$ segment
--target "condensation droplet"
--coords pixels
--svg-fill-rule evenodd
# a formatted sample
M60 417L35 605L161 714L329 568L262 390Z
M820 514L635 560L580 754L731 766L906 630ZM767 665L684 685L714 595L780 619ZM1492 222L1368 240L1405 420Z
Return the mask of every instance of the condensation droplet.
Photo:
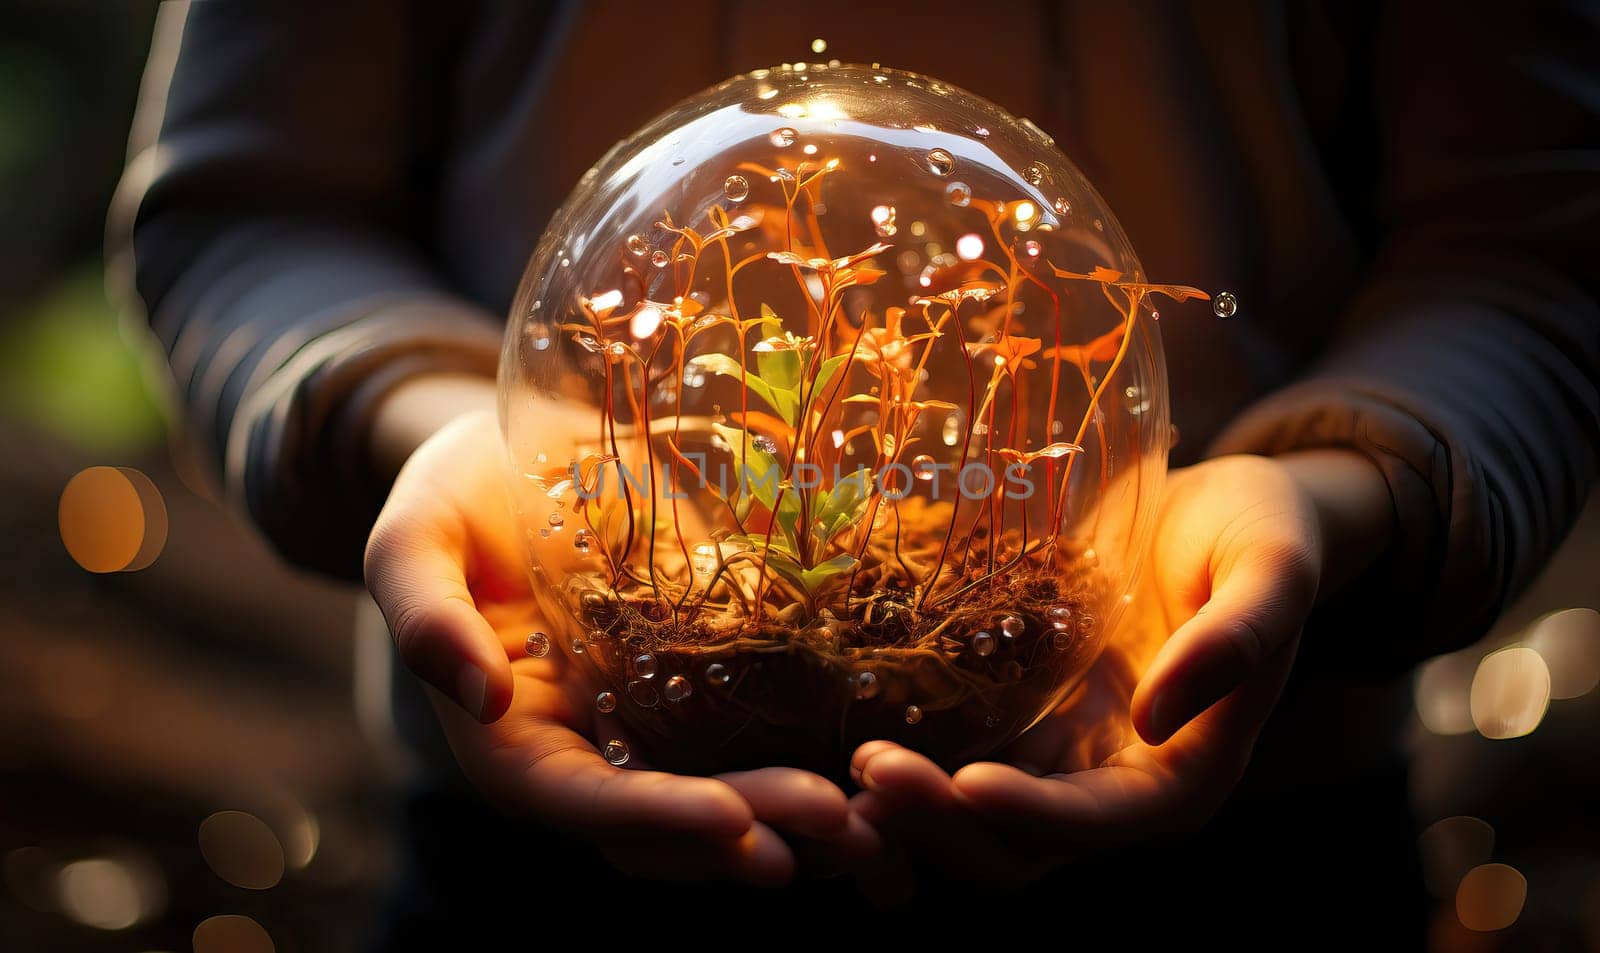
M1065 651L1071 646L1072 640L1072 635L1066 631L1057 631L1052 634L1052 647L1058 651Z
M927 168L934 174L940 176L948 175L953 169L955 164L954 157L946 150L937 148L928 152L925 158Z
M636 704L644 708L653 708L658 704L659 698L657 691L649 682L637 679L628 682L627 689L630 699Z
M542 658L548 655L550 648L550 637L544 632L536 631L526 637L524 649L527 655L534 658Z
M725 685L729 682L731 674L726 666L721 663L712 663L706 667L705 676L709 683L718 686Z
M1023 253L1029 258L1038 258L1042 252L1042 246L1038 241L1029 239L1023 243Z
M678 703L688 698L692 693L692 686L689 680L682 675L674 675L667 680L663 686L662 695L668 703Z
M610 691L602 691L596 697L595 704L596 710L602 713L609 713L615 710L617 703L616 695Z
M1024 171L1024 177L1027 182L1032 185L1037 186L1043 183L1049 172L1048 167L1039 162L1032 162Z
M777 449L776 441L771 437L763 434L757 435L751 441L754 448L765 453L775 453Z
M855 698L859 700L866 700L876 697L881 689L877 677L872 671L858 673L852 680L855 687Z
M967 207L970 203L972 195L970 187L964 182L957 181L950 183L946 189L946 197L950 204L959 207Z
M1213 312L1217 317L1225 319L1232 317L1237 311L1237 300L1234 294L1228 291L1218 292L1213 301Z
M592 532L586 529L580 529L575 534L573 540L573 549L580 554L586 555L591 552L594 537Z
M911 469L914 476L917 480L925 482L932 481L936 474L936 467L934 458L926 453L915 456L911 462Z
M651 679L658 673L658 663L656 657L649 653L642 653L633 659L633 669L636 676L642 679Z
M1077 628L1080 633L1087 634L1091 632L1095 629L1097 622L1095 617L1091 614L1086 613L1079 616L1077 623Z
M980 631L971 638L971 646L974 653L981 657L986 657L992 655L996 647L996 639L987 631Z
M786 148L793 145L796 140L797 134L793 128L787 127L780 127L772 132L769 137L770 140L773 145L780 148Z
M642 257L646 255L649 250L647 245L643 238L636 234L631 234L625 240L626 246L630 253Z
M668 253L660 248L651 253L651 263L658 268L664 268L670 263L670 257Z
M915 725L921 722L924 714L920 706L914 704L907 707L905 713L905 720L908 725Z
M985 139L989 137L991 133L987 127L981 126L976 126L973 131L977 137Z
M1056 606L1048 609L1045 614L1047 620L1054 629L1060 631L1070 628L1073 614L1071 608L1064 606Z
M1125 404L1130 414L1140 417L1150 409L1150 401L1141 388L1136 385L1128 385L1123 392Z
M574 637L571 641L570 650L573 655L582 655L586 653L587 647L585 640L580 637Z
M1052 206L1057 213L1063 215L1068 214L1071 210L1071 204L1064 195L1055 199Z
M890 205L878 205L871 209L869 215L877 235L881 237L893 237L897 232L895 207Z
M750 192L748 179L741 175L735 174L727 177L724 182L724 193L729 200L736 202L740 202L747 198Z
M1013 638L1021 636L1026 630L1026 623L1023 618L1016 616L1006 616L1001 621L1000 626L1003 633Z
M547 522L551 528L559 528L563 526L565 522L564 516L558 511L552 511L547 518Z
M607 742L603 750L604 759L614 766L621 767L627 763L631 754L628 745L620 740L614 739Z

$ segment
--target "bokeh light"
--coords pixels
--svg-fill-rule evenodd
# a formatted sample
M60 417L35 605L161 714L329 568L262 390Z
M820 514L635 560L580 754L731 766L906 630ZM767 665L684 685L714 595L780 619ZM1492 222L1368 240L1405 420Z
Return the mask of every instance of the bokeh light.
M1442 899L1453 897L1465 873L1490 860L1495 840L1494 830L1487 822L1472 816L1451 816L1433 823L1419 835L1418 846L1426 885L1430 893Z
M1452 735L1470 733L1474 728L1470 707L1470 689L1477 666L1477 655L1469 650L1439 656L1423 664L1418 670L1415 683L1414 700L1418 716L1426 728L1435 734Z
M200 825L198 838L201 852L207 863L218 876L231 884L245 889L264 890L275 886L282 878L285 867L285 853L278 838L266 823L253 815L238 811L223 811L211 815Z
M1475 867L1464 876L1456 892L1456 913L1461 924L1470 930L1488 932L1505 929L1513 924L1520 915L1527 897L1527 881L1519 871L1505 864L1491 863Z
M1600 613L1591 608L1573 608L1547 614L1530 626L1524 643L1539 653L1549 668L1551 685L1550 696L1554 699L1568 699L1583 696L1600 684Z
M134 858L96 857L71 862L61 868L56 879L58 905L63 912L83 925L106 931L124 930L158 915L165 906L165 884L158 870L150 863Z
M262 926L249 917L237 915L221 915L209 918L198 925L193 933L192 942L195 953L274 953L275 946L270 936Z
M63 544L76 563L89 572L102 573L140 570L152 564L164 547L167 535L167 515L163 498L151 479L135 469L99 466L80 471L65 485L58 504L58 527Z
M1507 739L1527 735L1538 726L1548 707L1551 694L1551 680L1549 668L1539 653L1528 647L1519 645L1501 649L1484 656L1471 683L1470 706L1472 722L1485 738Z

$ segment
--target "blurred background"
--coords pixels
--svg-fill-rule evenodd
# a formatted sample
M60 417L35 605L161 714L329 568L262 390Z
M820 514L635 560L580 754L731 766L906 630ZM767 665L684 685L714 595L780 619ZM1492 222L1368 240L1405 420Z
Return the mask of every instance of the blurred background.
M398 875L396 796L406 768L398 749L377 730L388 686L379 666L355 664L357 653L387 650L353 635L374 611L360 592L286 569L224 509L185 457L168 415L163 374L142 330L107 303L101 257L104 214L116 182L156 6L152 0L6 0L0 3L0 363L0 823L0 950L352 951L369 939L381 897ZM1415 844L1436 904L1429 941L1433 951L1600 949L1600 510L1593 502L1556 562L1481 644L1428 662L1389 690L1415 713L1404 736L1371 743L1399 745L1410 761Z

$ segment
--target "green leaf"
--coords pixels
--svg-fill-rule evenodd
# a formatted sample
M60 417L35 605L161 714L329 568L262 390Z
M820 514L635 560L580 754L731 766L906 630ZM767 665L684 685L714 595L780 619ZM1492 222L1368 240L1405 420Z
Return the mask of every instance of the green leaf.
M828 358L820 363L815 381L811 389L810 394L813 399L821 399L827 392L827 387L840 368L851 355L847 353Z
M855 567L858 561L852 554L840 554L809 569L801 570L802 586L808 594L815 595L831 580L836 576Z
M688 363L717 375L728 376L736 380L742 380L745 387L782 416L793 426L797 402L792 394L775 392L769 383L755 371L741 366L737 361L727 355L717 352L709 352L695 357Z

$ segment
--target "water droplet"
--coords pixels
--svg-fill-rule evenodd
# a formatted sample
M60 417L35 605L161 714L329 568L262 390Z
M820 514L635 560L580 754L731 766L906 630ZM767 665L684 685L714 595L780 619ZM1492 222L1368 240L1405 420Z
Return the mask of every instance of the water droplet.
M710 542L701 542L692 549L691 564L692 571L699 576L709 576L716 570L719 560L718 550L715 544Z
M947 150L937 148L928 152L925 159L927 167L933 174L940 176L948 175L953 169L955 162L954 158Z
M947 415L941 430L941 439L945 446L954 447L961 439L961 427L959 414L953 412Z
M1029 239L1022 244L1024 255L1030 258L1038 258L1042 252L1042 247L1038 241Z
M678 703L689 697L692 693L692 685L688 679L682 675L673 675L664 684L662 694L666 701L670 703Z
M630 234L626 239L626 247L632 254L642 257L649 251L647 244L642 237L636 234Z
M1044 181L1048 174L1048 167L1042 163L1038 162L1032 162L1024 171L1024 178L1030 184L1036 186L1040 185Z
M565 519L559 511L552 511L546 519L552 529L563 527Z
M895 207L890 205L879 205L872 208L869 215L877 235L881 237L893 237L897 232Z
M570 650L573 655L582 655L586 653L587 647L585 640L579 637L574 637L571 641Z
M914 704L907 707L905 713L905 720L908 725L917 725L923 718L923 710L917 705Z
M729 682L731 674L726 666L721 663L712 663L706 667L705 676L707 680L710 684L721 686L725 685Z
M1237 311L1237 300L1234 294L1227 291L1218 293L1213 300L1213 311L1216 316L1224 319L1232 317Z
M627 689L629 696L634 703L644 708L653 708L659 703L659 696L656 690L649 682L635 679L627 683Z
M1064 422L1058 419L1052 421L1050 430L1052 435L1059 435L1064 432L1065 428Z
M575 534L573 540L573 547L578 554L586 555L590 553L594 536L593 533L586 529L580 529Z
M1096 230L1100 231L1104 231L1104 222L1100 219L1097 218L1093 220L1093 225Z
M971 646L974 653L981 657L986 657L992 655L996 647L996 639L987 631L980 631L971 638Z
M607 742L603 749L603 755L606 761L615 766L620 767L626 764L630 757L630 751L628 745L620 740L614 739Z
M657 249L651 253L651 263L658 268L664 268L670 263L670 256L665 250Z
M1073 612L1068 606L1056 606L1048 609L1045 614L1047 620L1053 628L1059 631L1070 628Z
M771 436L760 434L753 437L752 442L752 446L759 451L766 453L774 453L778 450L776 442Z
M915 479L925 482L932 481L936 474L936 467L934 458L927 454L919 454L911 462L911 469Z
M1007 636L1014 638L1021 636L1026 630L1026 623L1024 619L1020 617L1008 615L1001 620L1000 625L1002 632Z
M609 713L615 710L617 702L616 695L610 691L602 691L596 696L595 705L596 709L602 713Z
M549 636L545 632L536 631L527 636L525 642L525 651L528 656L535 658L542 658L548 655L551 645Z
M950 204L957 207L965 207L969 205L972 197L970 187L963 182L956 181L949 184L946 190L946 197Z
M769 137L770 140L773 145L780 148L786 148L793 145L796 140L797 134L793 128L787 127L780 127L772 132Z
M656 657L649 653L642 653L633 659L633 667L635 675L642 679L651 679L658 673L658 665Z
M1023 666L1017 661L1013 660L1008 662L1002 667L1001 676L1004 681L1013 682L1017 682L1022 680L1025 674Z
M990 135L990 130L986 127L980 125L974 128L973 133L979 138L987 139Z
M1067 198L1063 196L1055 199L1052 206L1057 213L1063 215L1068 214L1071 210L1071 205Z
M858 673L852 680L855 688L855 698L859 700L867 700L877 696L881 687L876 675L871 671Z
M825 39L821 38L812 39L810 46L813 53L820 54L825 52L828 45Z
M998 712L990 712L985 719L985 726L991 728L995 727L1000 723L1001 717Z
M1083 634L1089 634L1096 628L1097 622L1096 618L1091 614L1084 613L1077 619L1077 627L1079 632Z
M724 192L729 201L740 202L747 198L749 194L749 184L747 179L741 175L734 174L727 177L724 182Z
M1058 651L1064 651L1070 647L1072 640L1071 634L1065 631L1058 631L1052 634L1052 647Z

